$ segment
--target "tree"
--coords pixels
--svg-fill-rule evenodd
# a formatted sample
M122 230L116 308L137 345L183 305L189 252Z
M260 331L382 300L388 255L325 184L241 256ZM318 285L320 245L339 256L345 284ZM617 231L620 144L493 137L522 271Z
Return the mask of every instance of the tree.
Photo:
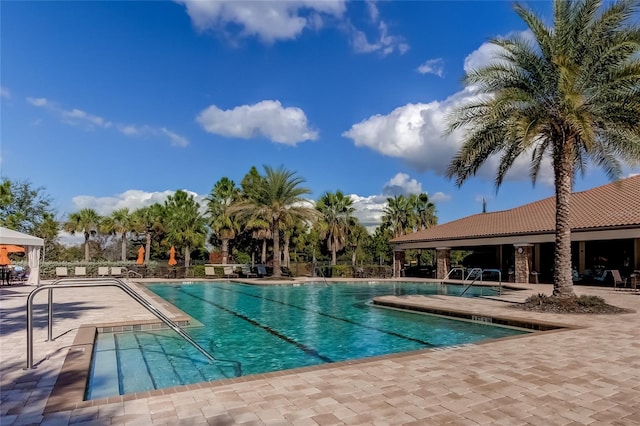
M55 219L52 213L45 213L42 218L42 222L34 229L33 235L44 239L44 244L42 254L42 260L44 261L47 253L54 252L56 251L58 245L57 241L59 228L60 224Z
M393 197L387 198L387 206L383 209L382 226L389 229L394 237L397 237L412 232L415 220L414 207L409 198L403 195L398 195Z
M303 220L311 220L315 218L316 212L303 196L310 193L310 190L301 186L305 182L302 178L295 175L295 173L287 170L282 167L275 169L265 165L265 176L261 177L257 184L249 186L249 190L246 199L241 201L232 210L243 216L249 217L249 222L254 219L267 220L270 225L273 242L273 277L281 277L280 236L280 228L284 221L296 218Z
M422 230L437 225L437 220L435 204L429 200L428 194L424 193L418 194L411 194L409 198L409 203L413 206L416 231L417 230Z
M327 240L327 248L331 253L331 265L336 265L337 261L337 252L344 248L349 230L351 218L354 211L352 198L346 196L339 190L334 193L328 192L324 193L316 203L316 208L320 213L320 223L319 221L321 236Z
M171 244L184 248L184 263L187 268L190 266L190 255L192 247L199 247L203 245L205 241L207 232L206 221L205 217L200 213L200 206L195 200L193 196L182 190L177 190L174 195L168 197L165 203L164 208L166 216L166 221L167 241Z
M48 195L44 193L44 187L35 187L28 181L17 181L13 182L7 178L3 178L0 187L0 225L7 228L32 235L36 235L36 230L49 216L54 217L55 213L51 206L51 201Z
M136 223L134 218L127 208L122 208L113 211L109 217L104 218L100 227L102 232L109 234L115 234L120 236L121 250L121 259L123 262L127 260L127 234L135 229Z
M158 203L155 203L150 206L144 207L136 210L132 213L133 225L134 229L138 232L143 232L145 235L145 263L148 264L150 260L151 252L151 243L155 233L161 233L165 231L164 220L164 206Z
M368 233L365 227L360 224L354 216L351 221L347 238L347 244L351 246L352 250L352 266L356 266L357 257L359 248L364 246L369 240L371 238Z
M636 162L640 160L640 28L630 23L639 6L638 0L625 0L603 4L601 0L563 1L554 0L554 26L547 26L530 10L517 3L514 10L525 22L533 35L533 41L519 34L490 41L500 49L498 61L466 74L466 83L476 89L479 96L455 109L449 119L449 131L466 130L464 144L449 166L448 175L459 186L471 176L490 158L500 156L495 182L497 190L516 159L523 155L531 156L530 176L534 184L544 159L549 158L553 167L555 192L555 218L554 297L574 297L571 264L570 206L573 181L577 172L584 172L590 162L602 167L611 179L621 176L621 161Z
M222 263L227 265L229 257L229 241L235 238L239 230L239 224L232 215L230 209L234 203L238 201L240 196L240 190L235 186L235 182L224 176L216 183L207 199L207 211L210 217L210 223L212 231L222 242Z
M91 236L97 234L102 218L96 211L90 208L86 208L70 214L68 220L63 225L63 230L73 235L77 232L82 232L84 235L84 259L87 263L90 259L89 240Z

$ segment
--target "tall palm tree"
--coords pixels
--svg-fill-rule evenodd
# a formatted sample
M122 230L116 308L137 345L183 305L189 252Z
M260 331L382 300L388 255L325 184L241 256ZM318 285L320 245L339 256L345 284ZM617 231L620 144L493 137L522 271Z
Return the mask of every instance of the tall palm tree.
M223 176L214 186L207 200L207 212L210 218L210 223L212 231L222 242L222 263L227 265L229 257L229 241L235 238L240 228L239 223L232 215L230 209L233 204L239 200L240 194L240 190L235 186L235 182Z
M77 232L82 232L84 235L84 254L86 263L90 260L89 241L91 236L97 234L102 218L96 211L90 208L85 208L70 214L67 221L63 225L63 230L73 235Z
M106 234L115 234L120 237L121 247L121 259L123 262L127 260L127 234L135 229L135 222L133 217L128 208L122 208L113 211L110 216L106 217L101 223L100 230Z
M331 265L336 265L337 261L337 252L344 248L349 230L351 216L355 210L353 206L353 200L345 195L339 190L334 193L328 192L324 193L316 203L316 208L320 213L320 230L322 238L327 238L327 248L332 254Z
M304 180L293 172L287 170L282 167L275 169L265 165L265 176L260 179L259 184L252 188L246 200L241 201L235 205L232 211L244 216L249 216L249 220L257 218L267 219L270 224L273 241L273 277L281 277L280 232L281 225L288 218L299 218L303 220L311 220L316 217L316 212L303 196L310 193L309 189L302 187Z
M164 220L164 206L158 203L135 210L132 214L135 232L145 233L145 263L148 264L150 260L151 244L154 233L165 231Z
M554 26L548 26L530 10L519 4L514 9L528 26L533 36L533 40L518 35L491 40L500 50L499 61L466 74L466 83L475 87L479 95L475 100L456 108L449 119L449 130L466 129L465 144L449 165L448 176L455 179L458 186L474 174L488 158L499 156L500 161L495 181L497 189L516 159L522 155L532 156L530 178L535 182L543 160L550 157L554 175L556 217L553 296L574 297L571 264L570 206L573 181L577 172L584 172L589 162L601 166L611 179L621 176L621 161L636 162L640 160L640 28L630 22L639 8L638 0L624 0L603 4L602 0L584 0L576 1L554 0Z
M366 228L360 224L356 218L354 217L351 222L348 235L347 242L352 248L352 266L356 265L358 250L358 248L363 247L370 237L368 233Z
M422 230L436 225L437 223L436 208L434 203L429 200L428 194L424 193L412 194L409 197L409 203L413 206L416 230Z
M190 265L191 248L203 246L205 241L207 232L206 219L200 212L200 205L195 200L193 196L182 190L177 190L174 195L168 197L165 203L167 241L171 244L184 248L184 263L187 269Z
M391 230L393 237L397 237L409 233L413 230L413 226L415 219L414 207L409 198L404 195L398 195L396 196L387 198L387 206L383 209L382 226Z

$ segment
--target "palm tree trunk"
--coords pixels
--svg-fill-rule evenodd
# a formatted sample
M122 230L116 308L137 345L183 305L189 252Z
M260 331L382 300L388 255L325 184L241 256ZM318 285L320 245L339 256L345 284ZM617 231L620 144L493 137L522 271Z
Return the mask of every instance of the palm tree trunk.
M279 224L278 219L274 219L272 227L273 231L273 277L281 277L281 257L279 239Z
M357 246L355 246L353 247L352 258L352 266L355 266L356 264L356 258L357 250Z
M284 242L283 255L284 253L284 266L289 267L290 265L290 254L289 252L290 242L289 238L286 238Z
M190 265L190 246L188 245L186 245L185 250L185 268L188 268Z
M150 256L151 238L151 234L152 233L148 232L146 233L146 237L145 263L147 265L149 264Z
M266 239L265 237L262 241L261 261L261 262L264 266L266 263L266 252L267 246Z
M89 238L90 234L87 232L85 232L85 262L89 262L90 258L89 245Z
M560 297L571 297L575 296L573 288L571 261L571 241L570 208L572 186L573 170L573 161L570 149L570 145L568 141L564 141L557 150L559 151L554 157L556 199L555 203L556 211L556 220L554 266L554 286L553 295Z
M127 260L126 255L126 244L127 242L126 237L126 233L122 233L121 240L121 259L124 263Z
M229 239L222 239L222 264L227 264L228 262L229 253L228 252L229 243Z

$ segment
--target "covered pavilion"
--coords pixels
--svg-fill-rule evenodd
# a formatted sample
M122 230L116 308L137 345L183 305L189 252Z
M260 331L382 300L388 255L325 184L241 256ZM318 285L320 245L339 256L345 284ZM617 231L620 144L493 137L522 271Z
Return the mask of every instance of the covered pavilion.
M44 245L44 241L43 239L2 227L0 227L0 244L11 244L25 247L27 255L27 259L30 272L27 283L31 285L39 285L39 278L40 250Z
M500 269L506 277L506 271L513 271L512 279L517 282L551 282L553 278L555 227L555 196L553 196L508 210L477 214L392 239L396 277L404 263L406 249L436 249L436 278L444 279L451 269L451 250L471 250L484 256L476 256L478 264L464 266ZM573 266L581 277L586 277L598 270L617 269L625 277L640 269L640 174L594 188L572 194L570 216L571 220L572 258Z

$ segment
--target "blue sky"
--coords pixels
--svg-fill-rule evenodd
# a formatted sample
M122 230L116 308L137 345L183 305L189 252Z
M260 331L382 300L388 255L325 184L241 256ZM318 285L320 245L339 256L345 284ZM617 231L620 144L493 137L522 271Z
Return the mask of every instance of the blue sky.
M104 215L119 207L138 208L163 199L179 188L204 198L223 175L239 183L252 166L283 166L303 177L315 200L324 192L340 190L353 196L362 223L376 225L387 196L425 191L436 204L440 224L481 211L484 197L489 211L502 210L552 195L551 174L547 167L534 187L528 177L527 158L519 162L497 194L494 187L492 161L459 189L442 174L461 142L460 133L443 137L444 117L451 106L474 95L460 83L466 69L489 63L492 51L486 40L526 30L508 1L400 1L396 2L344 1L196 1L45 2L1 1L1 121L0 174L13 180L28 180L49 193L60 216L90 206ZM574 186L579 191L608 182L603 173L593 166ZM530 6L549 18L550 2L531 2ZM625 176L640 171L637 166L624 169Z

